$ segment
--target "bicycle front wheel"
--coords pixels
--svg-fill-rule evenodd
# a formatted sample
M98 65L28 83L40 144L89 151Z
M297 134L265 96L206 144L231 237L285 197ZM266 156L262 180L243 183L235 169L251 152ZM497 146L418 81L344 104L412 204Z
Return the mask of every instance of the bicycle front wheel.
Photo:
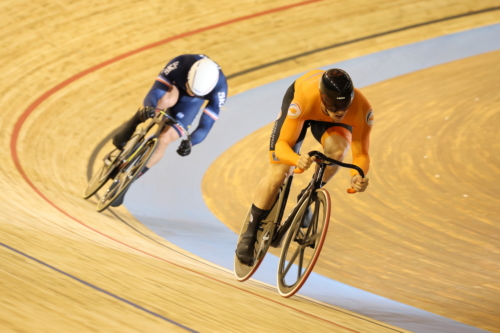
M330 198L328 192L323 189L318 189L312 196L308 203L306 200L295 216L293 220L283 245L278 266L278 290L282 297L292 297L303 285L312 271L319 256L327 234L330 216Z
M107 208L125 191L126 191L131 184L137 177L145 166L154 152L157 146L157 139L155 138L148 141L144 144L140 146L134 151L131 154L126 161L121 165L119 170L111 185L99 201L97 205L97 211L100 212Z

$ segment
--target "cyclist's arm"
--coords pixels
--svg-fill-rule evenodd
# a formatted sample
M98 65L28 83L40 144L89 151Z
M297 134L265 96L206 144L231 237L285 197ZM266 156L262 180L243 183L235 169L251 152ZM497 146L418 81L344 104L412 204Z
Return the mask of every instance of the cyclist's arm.
M360 118L353 134L352 149L353 164L357 165L364 171L365 175L368 173L370 164L369 149L370 134L372 126L371 125L373 121L373 115L371 107L367 105L368 111L366 112L362 112ZM350 170L352 176L353 176L359 173L352 169Z
M284 163L291 166L296 166L300 156L294 152L292 148L299 136L302 128L304 124L304 120L301 119L301 117L293 119L291 117L287 116L285 120L281 129L280 134L275 146L275 153L279 160Z
M198 126L191 135L191 141L193 145L199 144L205 139L215 122L218 118L222 107L225 102L227 94L227 85L224 77L223 81L222 79L208 98L208 103L205 108L199 122Z
M199 124L195 131L193 131L191 135L191 140L193 146L200 143L205 139L213 125L218 118L218 111L217 113L208 108L208 104L204 110L199 122Z

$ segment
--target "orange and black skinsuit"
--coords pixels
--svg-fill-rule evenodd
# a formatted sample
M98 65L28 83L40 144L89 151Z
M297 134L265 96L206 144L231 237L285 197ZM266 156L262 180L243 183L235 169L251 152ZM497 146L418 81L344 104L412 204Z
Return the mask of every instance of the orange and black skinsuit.
M347 140L351 144L353 163L362 168L366 175L368 171L370 160L368 153L369 147L369 137L373 121L373 114L371 106L363 94L355 87L353 101L341 123L334 123L331 117L322 111L319 87L319 81L324 71L320 70L312 70L299 78L288 89L284 97L280 115L276 121L272 133L270 143L270 162L272 163L296 166L299 158L298 152L306 133L307 127L311 127L311 131L316 140L323 145L326 138L332 135L339 135ZM351 170L352 175L358 174L355 170Z

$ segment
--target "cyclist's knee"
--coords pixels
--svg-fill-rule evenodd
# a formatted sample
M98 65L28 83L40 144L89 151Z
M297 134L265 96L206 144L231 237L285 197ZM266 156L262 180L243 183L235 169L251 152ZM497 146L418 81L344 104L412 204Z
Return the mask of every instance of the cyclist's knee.
M346 154L346 150L342 149L326 150L326 148L324 152L327 157L341 161L343 160Z
M348 151L350 146L348 141L343 138L339 136L331 136L325 140L324 147L324 152L327 157L338 160L342 161L346 155Z
M159 146L162 147L166 148L169 144L176 140L180 137L177 132L173 127L170 127L159 136Z
M281 186L286 179L293 171L293 167L287 166L289 165L279 164L272 164L269 169L268 172L268 178L271 186L276 187L277 187Z

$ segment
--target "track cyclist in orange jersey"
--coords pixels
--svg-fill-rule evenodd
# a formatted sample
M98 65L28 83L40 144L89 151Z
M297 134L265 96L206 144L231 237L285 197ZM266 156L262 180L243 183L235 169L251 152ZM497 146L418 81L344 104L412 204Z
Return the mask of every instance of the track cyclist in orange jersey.
M317 141L321 143L325 154L330 158L342 161L351 146L353 163L361 168L366 174L369 168L370 159L368 154L370 133L373 122L373 113L369 102L361 92L355 88L349 75L343 70L334 68L326 71L313 70L300 77L287 90L284 97L280 115L276 121L270 138L270 164L267 174L258 185L252 206L248 227L237 246L236 255L240 261L249 265L253 262L254 247L260 222L267 216L275 201L279 188L296 167L300 169L307 170L315 159L307 154L298 155L308 127ZM363 178L355 171L351 171L351 192L364 192L368 185L368 178ZM329 166L322 179L323 187L338 170L338 166Z

